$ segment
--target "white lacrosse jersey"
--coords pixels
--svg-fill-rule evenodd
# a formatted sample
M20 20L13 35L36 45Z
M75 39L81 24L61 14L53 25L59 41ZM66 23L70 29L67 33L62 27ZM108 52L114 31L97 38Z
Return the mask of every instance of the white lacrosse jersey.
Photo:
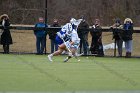
M78 36L77 31L73 29L72 33L71 34L71 41L75 43L72 45L72 47L77 48L79 47L80 42L80 38Z

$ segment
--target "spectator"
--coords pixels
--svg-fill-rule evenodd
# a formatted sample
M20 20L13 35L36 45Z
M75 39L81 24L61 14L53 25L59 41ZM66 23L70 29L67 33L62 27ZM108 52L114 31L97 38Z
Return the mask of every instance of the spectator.
M0 23L3 27L3 32L1 36L0 44L4 45L3 46L4 54L9 54L9 45L12 44L13 44L11 35L10 31L8 27L10 26L9 18L7 14L4 14L0 16Z
M43 54L46 42L46 38L47 32L44 30L34 30L34 33L36 37L36 43L37 55L42 55ZM38 27L48 27L47 24L44 23L44 19L41 17L39 17L39 22L35 25L36 29Z
M49 38L51 41L51 53L55 52L54 51L54 50L57 51L58 50L58 46L56 42L55 43L56 33L60 30L56 29L54 29L48 32L49 34ZM59 19L54 19L53 24L52 23L51 27L60 27L58 20Z
M82 51L82 49L83 47L84 55L87 55L89 46L88 41L88 37L89 29L88 31L89 26L84 17L81 18L83 19L78 28L79 28L78 33L79 38L81 39L80 42L80 54Z
M133 27L133 22L130 18L126 18L124 21L123 30L124 28L122 40L123 39L125 43L126 54L126 57L129 58L131 57L132 49L132 41Z
M103 48L102 41L102 29L100 25L100 20L99 19L95 19L95 22L93 26L93 30L90 31L91 37L92 35L92 41L91 45L90 50L92 54L97 54L99 56L104 56Z
M113 39L115 39L115 45L117 45L118 49L118 56L121 57L122 55L122 46L123 42L122 37L122 30L121 29L122 27L120 19L116 19L115 22L111 27L111 28L113 32ZM115 54L116 56L116 53Z

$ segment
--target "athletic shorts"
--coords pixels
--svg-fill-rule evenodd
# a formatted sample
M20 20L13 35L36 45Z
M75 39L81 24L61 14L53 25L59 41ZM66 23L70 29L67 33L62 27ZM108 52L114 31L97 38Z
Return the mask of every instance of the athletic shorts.
M63 40L58 36L56 36L55 41L56 44L61 45L63 42Z
M71 48L75 48L77 50L79 47L79 45L72 45Z

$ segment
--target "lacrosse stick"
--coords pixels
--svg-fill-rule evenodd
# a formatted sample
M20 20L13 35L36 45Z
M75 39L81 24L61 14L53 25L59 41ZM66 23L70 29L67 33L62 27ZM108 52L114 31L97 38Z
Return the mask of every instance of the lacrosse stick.
M71 51L67 45L64 39L62 38L61 38L63 41L65 45L69 52L71 52Z

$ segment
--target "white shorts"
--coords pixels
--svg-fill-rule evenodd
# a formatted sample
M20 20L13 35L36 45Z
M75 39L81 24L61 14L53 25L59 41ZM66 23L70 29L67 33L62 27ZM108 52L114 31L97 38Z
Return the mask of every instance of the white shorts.
M77 50L79 47L79 45L72 45L71 48L75 48Z

